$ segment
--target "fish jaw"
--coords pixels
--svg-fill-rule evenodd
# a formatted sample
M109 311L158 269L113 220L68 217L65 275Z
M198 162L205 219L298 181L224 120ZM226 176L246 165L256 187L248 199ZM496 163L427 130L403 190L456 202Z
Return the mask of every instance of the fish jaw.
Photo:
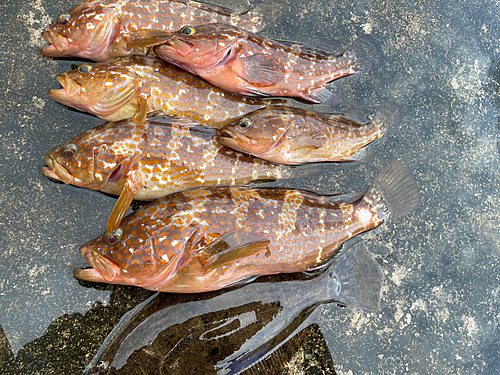
M74 176L69 173L67 169L60 164L49 155L45 155L44 159L48 166L42 167L41 172L46 176L55 180L64 182L66 184L70 184L75 185L75 181Z
M84 111L89 111L92 101L90 97L86 93L84 87L74 80L70 78L67 73L63 73L63 74L56 76L57 81L59 82L63 89L52 89L48 91L48 95L53 99L62 104Z
M223 145L229 147L238 151L247 153L253 155L257 156L261 154L265 153L272 149L276 143L260 145L256 140L249 137L237 131L233 131L230 125L220 129L217 141Z
M40 51L41 54L48 57L54 57L54 58L66 56L68 48L68 39L61 34L47 27L41 34L46 41L50 43L50 45L43 48Z
M57 161L55 155L59 150L57 149L52 151L48 154L43 157L47 165L41 168L42 174L52 179L76 186L80 187L87 188L94 190L100 190L102 186L106 184L107 180L101 182L96 180L92 174L83 175L79 178L75 176L63 165Z
M120 276L120 267L104 256L103 256L91 248L84 245L79 249L82 255L92 268L88 269L84 269L78 268L74 270L74 277L81 280L97 282L112 283L116 283L123 284L119 282Z

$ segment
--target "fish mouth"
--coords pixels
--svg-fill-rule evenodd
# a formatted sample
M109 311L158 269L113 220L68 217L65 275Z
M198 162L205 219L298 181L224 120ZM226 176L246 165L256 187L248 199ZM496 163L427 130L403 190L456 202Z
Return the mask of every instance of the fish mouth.
M165 43L156 47L160 52L174 52L179 55L184 57L188 56L191 52L193 48L193 44L187 41L178 38L174 38L169 40Z
M75 179L73 175L63 166L56 161L47 154L44 159L48 166L44 166L41 170L42 174L46 176L55 180L64 182L66 184L75 184Z
M242 134L237 133L227 128L221 128L218 132L217 141L226 146L240 150L241 150L241 147L250 146L252 143L251 139L246 136Z
M61 34L48 28L42 32L42 36L50 45L43 48L40 51L41 54L48 57L63 57L68 55L68 51L69 43L67 38Z
M83 245L80 249L81 254L86 260L92 268L78 268L74 270L73 274L75 278L82 280L96 282L113 283L119 274L120 270L119 266L114 263L110 260L103 256L93 249L85 245Z
M78 83L69 77L67 73L64 73L55 77L63 89L52 89L48 91L48 95L53 99L62 104L66 105L82 110L86 111L89 104L90 106L88 97L84 93L84 88Z

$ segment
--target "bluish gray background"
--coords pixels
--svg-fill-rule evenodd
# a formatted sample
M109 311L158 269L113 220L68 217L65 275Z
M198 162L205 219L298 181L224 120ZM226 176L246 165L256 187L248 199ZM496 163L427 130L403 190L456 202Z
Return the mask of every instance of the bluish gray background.
M336 83L345 105L375 111L382 101L392 97L403 106L403 117L384 139L369 148L364 162L332 165L321 176L290 182L288 186L346 192L363 191L390 160L402 160L416 176L423 196L421 207L411 215L361 236L382 266L385 278L380 312L372 313L328 305L320 306L309 319L320 326L339 374L500 374L500 315L499 248L500 244L498 128L500 29L500 4L499 0L438 1L358 1L292 0L291 18L265 33L276 38L309 42L339 51L362 33L372 33L381 44L387 59L380 71L344 79ZM110 196L49 181L40 174L44 154L56 145L104 121L66 108L48 98L47 89L59 87L54 76L69 69L73 61L44 59L37 51L46 44L39 34L45 26L75 3L58 0L22 0L0 4L0 225L0 327L0 368L11 366L14 373L67 374L79 371L88 363L106 335L122 314L147 297L149 292L133 288L78 283L72 276L73 268L86 265L77 248L101 232L116 200Z

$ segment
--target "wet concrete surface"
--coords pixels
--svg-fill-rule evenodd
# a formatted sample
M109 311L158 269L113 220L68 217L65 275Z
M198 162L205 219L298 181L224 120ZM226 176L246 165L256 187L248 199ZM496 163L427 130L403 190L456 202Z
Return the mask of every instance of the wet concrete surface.
M371 33L380 42L387 59L379 71L344 79L335 84L346 106L375 110L384 100L393 98L403 106L402 118L380 142L370 146L362 163L331 164L322 175L279 184L341 192L363 191L390 160L402 160L414 174L422 191L422 205L415 213L361 236L384 270L385 278L380 311L375 313L354 309L341 309L334 304L319 306L307 320L320 326L338 374L500 374L500 305L499 258L500 254L498 114L500 79L499 58L500 52L499 1L443 1L312 1L304 2L292 1L291 18L265 33L276 38L308 42L339 50L363 33ZM40 175L44 155L54 146L104 121L59 105L47 96L47 89L59 87L54 75L69 70L74 61L45 59L37 51L46 44L39 34L45 25L73 4L58 0L17 1L0 4L0 66L2 74L0 97L0 210L1 245L0 284L0 367L13 374L78 374L85 367L121 316L151 294L137 288L80 283L71 276L74 268L87 265L78 251L79 246L102 232L115 201L114 197L56 183Z

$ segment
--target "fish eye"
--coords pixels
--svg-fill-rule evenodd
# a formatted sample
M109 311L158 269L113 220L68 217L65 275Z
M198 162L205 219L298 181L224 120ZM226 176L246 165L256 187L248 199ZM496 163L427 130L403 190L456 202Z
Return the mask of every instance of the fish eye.
M68 158L72 157L76 153L77 147L75 144L65 144L61 149L61 155L66 158Z
M86 63L84 63L78 67L78 71L81 73L86 73L92 70L93 65Z
M195 33L195 29L193 27L189 26L184 26L180 31L181 34L186 35L193 35Z
M239 120L238 125L241 128L248 129L252 127L253 123L252 119L251 119L247 117L244 117Z
M70 16L67 14L61 14L63 15L59 15L57 19L57 23L61 26L63 26L70 22L69 21Z
M109 233L104 236L104 242L106 242L108 244L113 244L120 240L123 234L123 232L121 228L118 228L113 231L114 232Z

